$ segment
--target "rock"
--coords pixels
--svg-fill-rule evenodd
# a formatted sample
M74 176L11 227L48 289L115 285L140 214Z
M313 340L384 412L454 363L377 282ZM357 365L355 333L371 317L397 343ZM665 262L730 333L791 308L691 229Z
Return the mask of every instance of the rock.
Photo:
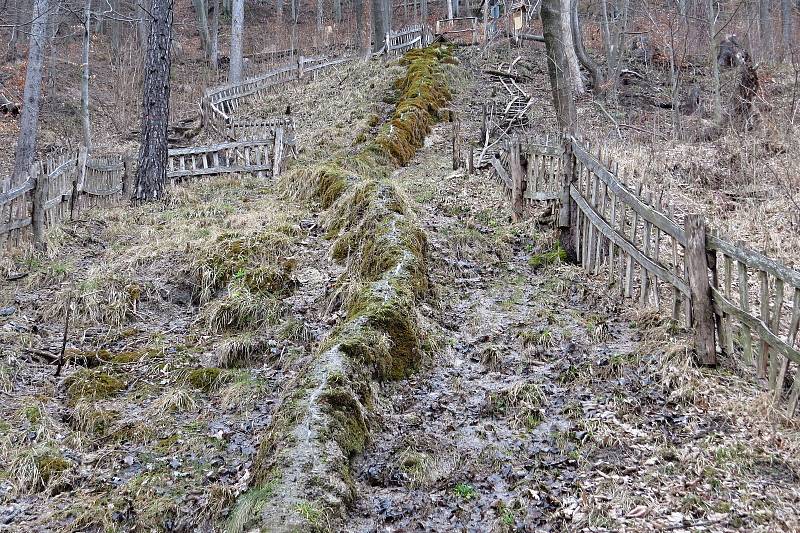
M4 307L0 308L0 316L8 316L12 315L17 312L17 308L14 306L6 306L8 307Z

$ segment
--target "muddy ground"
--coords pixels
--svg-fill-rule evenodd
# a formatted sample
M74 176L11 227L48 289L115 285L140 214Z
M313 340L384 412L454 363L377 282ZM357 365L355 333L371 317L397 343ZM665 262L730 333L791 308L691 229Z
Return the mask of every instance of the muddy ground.
M448 122L435 126L422 150L392 178L408 192L429 239L431 291L421 311L431 350L420 370L409 378L382 386L366 453L352 459L357 498L341 531L729 531L800 530L800 438L796 421L783 420L766 396L733 366L719 370L701 370L691 364L687 334L653 312L608 297L602 285L552 254L556 238L540 207L530 208L523 223L511 224L508 201L486 171L452 171ZM230 517L234 499L247 488L259 437L282 390L338 319L327 311L332 285L342 268L329 258L316 204L287 198L280 184L240 176L178 186L167 204L96 212L53 231L46 256L19 256L6 272L26 275L0 287L0 413L0 529L18 531L237 530ZM269 115L291 103L297 116L302 149L296 166L343 148L391 108L383 98L400 67L370 63L334 72L298 89L260 99L254 111ZM479 131L480 104L495 93L480 71L500 56L485 60L465 49L450 83L464 132ZM58 379L48 359L60 351L66 307L71 305L74 313L67 337L68 364ZM531 118L546 129L549 106L540 81L525 86L542 99ZM344 105L331 105L336 94L348 94Z

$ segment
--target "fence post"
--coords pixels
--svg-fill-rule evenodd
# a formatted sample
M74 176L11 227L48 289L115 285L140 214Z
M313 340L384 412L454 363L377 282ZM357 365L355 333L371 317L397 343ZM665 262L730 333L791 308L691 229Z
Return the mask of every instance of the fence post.
M80 194L82 192L85 181L86 163L87 163L88 153L86 147L80 146L77 157L75 178L72 184L72 191L69 204L70 216L70 220L75 220L75 211L77 210Z
M690 214L685 217L684 224L687 243L685 251L686 263L691 296L691 303L696 343L696 350L698 359L701 364L709 366L716 366L715 324L708 273L709 269L707 257L705 222L701 214Z
M46 250L46 244L44 238L45 212L45 204L47 200L47 174L44 170L41 162L33 164L30 171L31 177L34 181L32 216L32 228L34 243L34 249L40 251Z
M283 138L284 134L283 127L278 127L275 129L274 152L272 174L274 178L280 175L281 169L283 146Z
M302 79L303 77L303 57L300 53L300 55L298 55L298 79Z
M134 157L126 154L123 159L123 164L124 168L122 188L123 196L123 200L129 200L133 197L134 183L135 178L134 169Z
M453 170L457 170L461 165L460 132L460 120L451 109L450 111L450 116L452 123L452 166Z
M511 144L510 159L510 168L512 180L512 222L516 223L522 220L524 203L524 196L525 184L524 179L525 173L523 172L520 151L520 143L519 139L514 139Z
M575 162L572 137L565 135L563 139L563 171L560 177L561 181L560 207L558 216L559 238L560 243L570 261L577 261L578 232L577 217L577 209L573 208L570 189L576 181Z

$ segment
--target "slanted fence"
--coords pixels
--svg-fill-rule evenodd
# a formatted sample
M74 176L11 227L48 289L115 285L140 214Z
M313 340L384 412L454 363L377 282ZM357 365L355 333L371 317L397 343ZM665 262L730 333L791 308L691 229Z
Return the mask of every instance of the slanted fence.
M800 321L800 273L750 249L741 243L734 244L706 229L703 216L690 214L679 219L663 195L622 177L616 167L572 138L539 141L512 139L490 161L494 174L511 195L514 218L520 218L526 201L553 201L559 205L558 224L578 262L587 271L606 280L609 289L644 306L656 308L676 321L694 329L697 355L702 364L716 365L718 351L753 366L777 401L786 397L789 417L796 413L800 399L800 352L798 348Z

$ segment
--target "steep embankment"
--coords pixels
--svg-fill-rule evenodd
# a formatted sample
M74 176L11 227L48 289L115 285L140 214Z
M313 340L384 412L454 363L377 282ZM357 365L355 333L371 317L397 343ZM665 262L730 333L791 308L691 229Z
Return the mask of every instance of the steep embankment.
M331 305L339 308L340 321L284 397L262 441L256 463L255 483L239 501L228 523L228 530L239 531L255 524L269 531L310 531L337 521L356 496L350 468L350 459L365 448L370 429L369 417L376 403L374 383L405 376L418 365L424 349L417 305L428 289L427 268L427 241L401 189L389 179L390 172L410 159L450 98L443 65L452 60L449 48L438 46L409 52L400 62L407 70L394 84L396 108L371 140L366 131L356 137L356 145L347 154L290 172L283 181L297 196L317 198L326 210L323 218L333 257L347 266L336 285Z

